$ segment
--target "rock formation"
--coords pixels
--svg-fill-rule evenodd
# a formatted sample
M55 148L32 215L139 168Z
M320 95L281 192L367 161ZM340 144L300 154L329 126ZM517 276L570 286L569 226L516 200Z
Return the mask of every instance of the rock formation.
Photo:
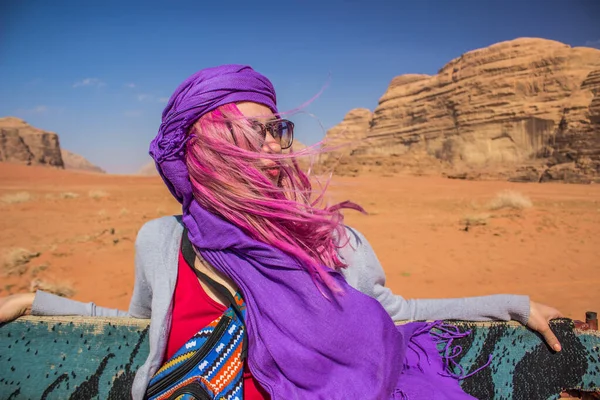
M64 166L59 143L59 138L56 133L44 131L29 125L24 121L18 118L12 117L0 118L0 161L4 161L20 163L31 165L46 165L63 168Z
M56 133L45 131L34 127L19 118L13 117L0 118L0 161L20 163L28 165L44 165L62 168L91 171L105 173L102 169L92 164L87 160L81 156L60 148L59 138Z
M93 164L86 159L84 157L61 148L61 153L64 164L64 168L66 169L81 170L85 171L101 173L105 173L105 171L99 167Z
M342 145L350 143L351 144L357 142L366 137L370 122L372 120L373 114L370 110L363 108L356 109L353 109L347 113L342 122L334 127L327 131L326 138L326 146L334 146L342 144Z
M356 147L360 145L362 140L366 138L367 133L369 129L373 114L370 110L363 108L357 108L348 112L341 123L328 130L326 134L323 146L327 151L319 157L319 164L335 166L338 172L343 171L348 174L347 167L352 163L348 157Z
M356 173L362 171L388 169L391 173L403 170L442 173L475 177L490 176L529 181L562 180L577 182L600 180L600 50L582 47L573 48L558 42L542 39L521 38L469 52L449 62L435 75L404 75L394 78L368 123L363 118L356 122L355 110L351 111L342 123L328 131L327 137L336 138L341 129L351 133L353 138L362 138L346 159L345 166L338 173ZM325 164L332 160L328 157Z

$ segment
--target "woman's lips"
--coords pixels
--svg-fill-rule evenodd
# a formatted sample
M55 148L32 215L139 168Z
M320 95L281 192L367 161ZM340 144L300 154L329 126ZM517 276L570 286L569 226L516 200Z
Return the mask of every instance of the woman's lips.
M273 177L277 177L280 173L280 169L279 165L271 160L269 160L265 162L263 160L263 164L262 168L269 176Z
M279 167L271 167L264 170L272 177L276 177L280 174L280 170Z

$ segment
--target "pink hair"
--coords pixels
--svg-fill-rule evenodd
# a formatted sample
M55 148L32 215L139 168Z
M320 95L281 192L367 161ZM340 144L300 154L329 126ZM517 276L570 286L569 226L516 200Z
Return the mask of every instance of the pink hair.
M336 249L343 245L347 237L340 208L350 208L363 211L358 205L346 202L329 207L322 206L324 189L315 198L309 178L298 166L295 156L311 153L310 148L299 153L275 154L262 152L262 140L236 106L233 102L222 106L200 118L190 130L191 139L187 142L186 161L195 199L202 207L236 225L252 238L273 246L298 259L314 278L319 278L328 288L339 293L339 287L326 270L347 267L338 257ZM273 184L260 169L260 159L272 159L279 165L281 171L277 185Z

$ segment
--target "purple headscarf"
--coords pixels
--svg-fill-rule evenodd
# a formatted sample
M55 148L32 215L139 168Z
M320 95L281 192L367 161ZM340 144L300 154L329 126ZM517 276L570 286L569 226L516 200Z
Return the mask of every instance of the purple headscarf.
M162 122L157 135L150 145L150 154L155 161L159 173L176 199L182 204L186 202L192 194L187 168L184 161L184 150L187 139L187 133L191 127L201 116L225 104L246 101L260 103L270 108L273 112L277 113L275 92L272 83L265 77L255 71L251 67L242 65L224 65L198 71L183 82L171 97L162 115Z
M213 266L236 283L245 297L247 308L246 322L249 341L249 366L252 373L274 399L386 399L400 398L473 399L462 391L454 378L442 376L445 370L433 339L428 333L429 324L415 323L396 327L380 303L349 286L340 274L333 270L329 272L345 291L343 296L326 299L316 287L310 274L293 258L278 249L249 237L236 226L205 210L194 200L184 157L187 132L198 118L223 104L242 101L251 101L264 104L277 113L275 92L270 81L247 66L227 65L200 71L189 78L176 90L166 107L158 134L151 144L150 152L164 181L182 206L184 225L188 228L190 240ZM419 364L421 358L429 362L424 367Z

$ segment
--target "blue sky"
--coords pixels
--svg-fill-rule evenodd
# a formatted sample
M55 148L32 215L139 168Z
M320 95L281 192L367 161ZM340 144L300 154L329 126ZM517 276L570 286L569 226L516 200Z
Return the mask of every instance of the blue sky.
M16 116L39 128L60 134L61 146L79 154L112 173L133 173L148 161L148 144L155 134L167 99L180 82L199 69L226 63L248 64L271 79L277 91L280 111L294 109L313 97L326 84L326 90L305 109L306 113L295 116L298 139L309 144L315 143L352 108L363 107L373 110L393 77L406 73L435 74L445 63L467 51L518 37L541 37L560 41L571 45L600 47L600 0L497 1L493 0L466 1L340 0L189 1L185 0L155 1L23 1L0 3L0 116Z

